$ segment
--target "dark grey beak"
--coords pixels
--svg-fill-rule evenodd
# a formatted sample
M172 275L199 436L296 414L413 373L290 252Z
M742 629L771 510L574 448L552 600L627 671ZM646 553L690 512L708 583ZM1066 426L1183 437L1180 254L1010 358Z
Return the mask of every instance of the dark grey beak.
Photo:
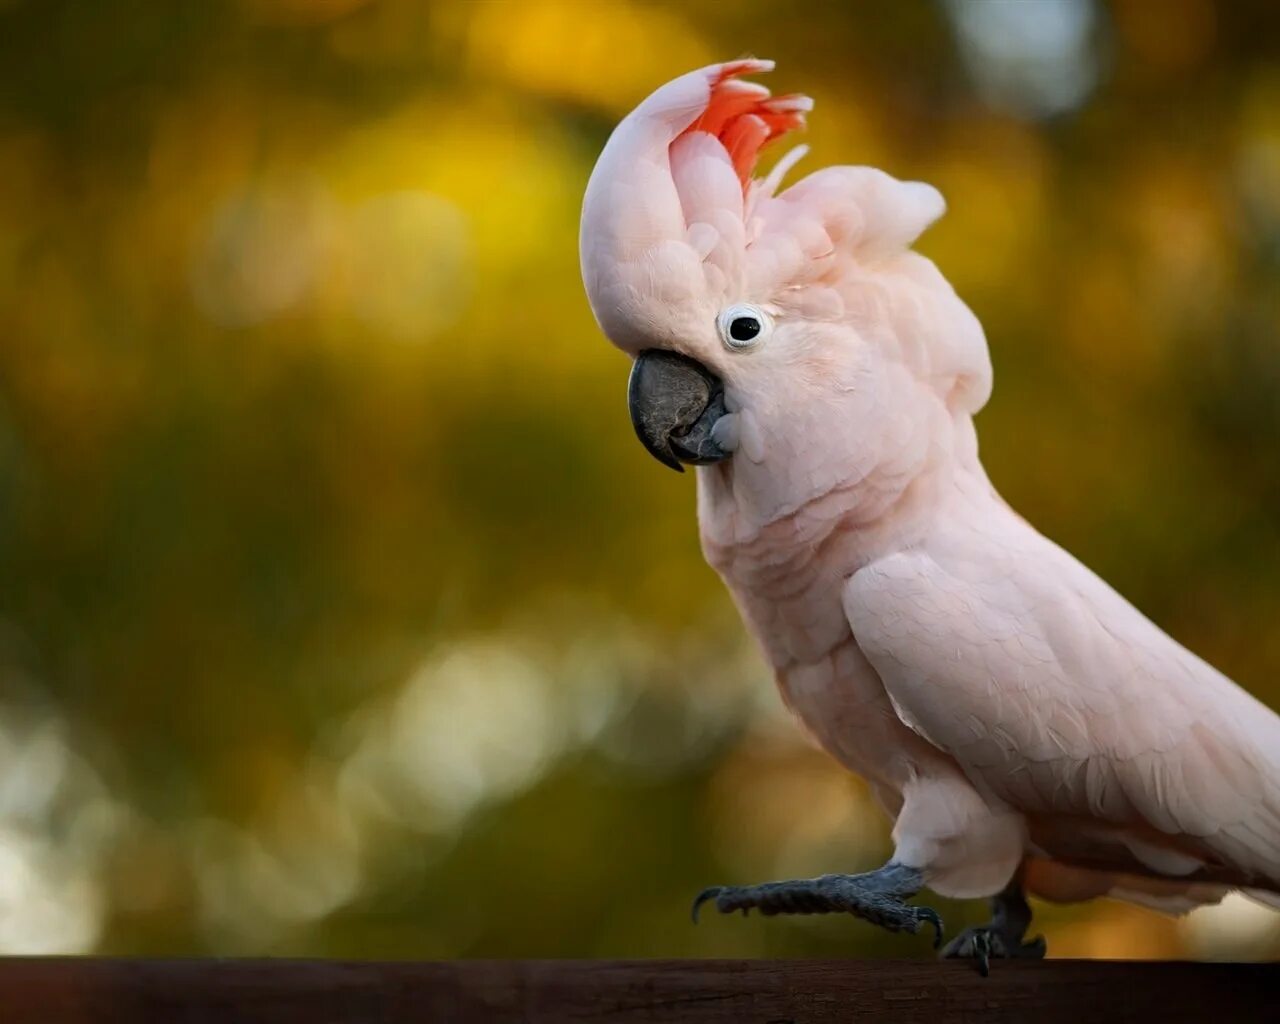
M682 463L700 465L711 464L727 458L732 453L720 447L711 436L712 427L725 413L723 382L700 363L688 357L665 350L646 350L636 357L629 380L628 395L630 414L637 435L646 449L663 464L683 473Z

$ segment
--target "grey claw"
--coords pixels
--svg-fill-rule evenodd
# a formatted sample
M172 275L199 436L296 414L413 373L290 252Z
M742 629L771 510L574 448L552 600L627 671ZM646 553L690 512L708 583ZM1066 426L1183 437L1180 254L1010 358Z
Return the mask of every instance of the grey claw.
M700 909L702 905L710 900L717 898L723 890L723 887L713 886L705 889L696 896L691 907L691 917L693 924L698 925Z
M974 932L973 945L973 953L980 975L985 978L989 976L990 970L990 954L992 950L991 935L985 931Z
M1042 935L1028 942L1022 943L986 926L965 930L942 950L942 958L973 959L983 977L989 976L991 959L1018 958L1038 959L1045 957L1046 943Z
M938 950L944 938L944 927L942 919L935 911L928 907L917 907L918 919L913 934L919 930L921 921L926 922L933 927L935 934L933 940L933 948Z

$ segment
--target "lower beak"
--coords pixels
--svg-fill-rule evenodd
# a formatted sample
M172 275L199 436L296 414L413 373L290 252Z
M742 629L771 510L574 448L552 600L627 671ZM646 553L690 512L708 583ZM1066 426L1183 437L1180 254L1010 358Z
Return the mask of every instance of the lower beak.
M671 351L653 349L642 352L635 360L629 381L628 396L631 418L638 437L646 449L663 464L682 472L682 463L700 465L716 463L731 455L711 435L715 423L727 414L722 381L699 362Z

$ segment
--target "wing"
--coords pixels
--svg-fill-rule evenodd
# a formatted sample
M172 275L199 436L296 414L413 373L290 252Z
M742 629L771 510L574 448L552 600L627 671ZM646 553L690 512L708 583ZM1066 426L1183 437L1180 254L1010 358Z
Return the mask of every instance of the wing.
M1029 528L1021 525L1007 537L889 556L857 572L845 588L845 607L856 640L880 676L903 722L957 760L976 787L1024 811L1034 842L1068 863L1168 877L1214 880L1280 890L1280 718L1217 671L1178 645L1086 568Z

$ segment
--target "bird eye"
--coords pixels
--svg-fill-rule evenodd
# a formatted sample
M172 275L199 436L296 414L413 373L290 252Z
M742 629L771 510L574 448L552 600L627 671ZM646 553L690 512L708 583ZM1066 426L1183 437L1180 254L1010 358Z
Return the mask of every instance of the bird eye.
M728 347L735 350L744 350L752 348L761 343L771 331L772 325L771 319L763 309L749 304L735 304L722 311L717 318L717 327L723 342Z

